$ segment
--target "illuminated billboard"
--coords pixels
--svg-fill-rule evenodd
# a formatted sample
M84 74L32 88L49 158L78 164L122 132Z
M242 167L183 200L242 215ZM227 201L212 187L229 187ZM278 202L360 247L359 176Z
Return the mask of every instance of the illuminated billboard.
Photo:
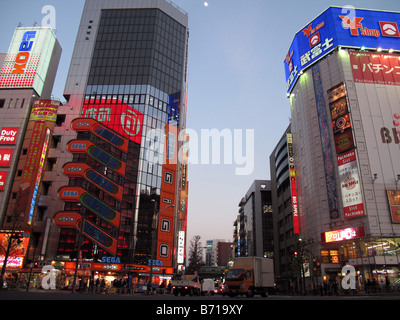
M305 69L328 54L338 46L354 48L376 48L380 47L387 50L400 50L400 38L399 34L400 18L400 13L395 12L379 11L337 7L330 7L296 34L284 62L288 94L291 91L296 81Z
M60 102L56 100L44 99L39 99L34 102L30 116L29 121L47 121L56 122L57 116L57 111L60 104Z
M160 197L160 205L159 224L157 240L157 260L162 261L163 266L172 266L174 241L175 217L175 190L177 175L177 164L176 160L177 156L177 127L167 124L165 130L164 159L162 171L162 177Z
M2 267L4 263L6 252L5 252L9 244L9 241L11 241L10 250L8 258L6 267L13 269L18 269L23 267L23 263L27 252L29 241L29 237L22 237L18 239L14 238L11 238L11 233L5 233L1 232L0 235L0 267ZM18 233L22 235L24 232L17 231L13 234L18 234Z
M13 149L0 149L0 167L9 167L10 165L11 160L13 151Z
M353 218L366 215L365 214L361 189L360 179L355 149L351 151L337 157L339 176L340 187L342 198L344 214L345 219Z
M33 27L26 27L22 28L17 28L14 33L10 46L0 73L0 88L32 88L40 95L41 95L56 42L56 38L54 33L51 28Z
M400 171L400 99L399 95L400 81L400 55L396 54L357 52L349 50L348 52L351 69L353 76L362 123L364 130L366 148L369 160L371 174L376 174L377 179L374 184L381 184L389 185L396 181L396 176ZM399 43L400 38L397 38Z
M394 223L400 223L400 191L398 190L387 190L387 194L389 203L390 211L393 224Z
M294 233L296 234L300 234L299 215L298 200L297 195L297 191L295 173L294 158L293 145L293 141L292 134L288 132L287 137L288 153L289 159L290 181L290 182L292 201L293 220L294 226Z
M348 228L344 229L325 232L321 234L321 239L323 243L337 242L340 241L349 240L357 238L365 237L365 230L363 226L359 226L361 227Z
M91 118L96 120L103 125L113 130L124 137L139 144L141 143L143 123L144 115L134 108L115 99L103 99L101 100L97 100L93 103L86 100L82 108L82 118Z
M0 136L0 144L15 144L16 142L16 140L19 129L18 127L4 127L1 129Z

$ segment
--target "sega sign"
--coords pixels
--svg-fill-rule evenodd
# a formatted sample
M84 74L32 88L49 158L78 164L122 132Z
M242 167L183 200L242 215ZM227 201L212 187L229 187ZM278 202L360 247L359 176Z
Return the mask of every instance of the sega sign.
M287 87L287 92L290 93L299 76L303 73L304 70L331 52L339 46L354 48L379 48L396 50L400 50L400 34L399 30L400 22L400 13L392 12L357 9L348 6L346 7L330 7L302 29L296 34L284 62Z

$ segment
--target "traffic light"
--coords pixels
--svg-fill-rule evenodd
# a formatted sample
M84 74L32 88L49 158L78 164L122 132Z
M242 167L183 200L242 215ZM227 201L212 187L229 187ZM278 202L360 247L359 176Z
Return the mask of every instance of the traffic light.
M298 256L298 252L296 251L294 251L294 258L296 258L297 260Z
M23 242L23 235L21 233L17 233L16 236L16 243L19 244Z
M11 239L15 239L16 240L16 244L19 244L23 242L23 239L24 237L22 233L17 233L12 235L11 234Z

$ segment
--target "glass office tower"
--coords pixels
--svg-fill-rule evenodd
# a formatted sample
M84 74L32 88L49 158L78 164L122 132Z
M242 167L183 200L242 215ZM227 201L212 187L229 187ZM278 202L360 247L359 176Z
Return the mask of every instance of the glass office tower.
M178 135L185 129L186 115L187 61L187 14L173 4L163 0L147 2L134 0L126 1L105 1L87 0L85 5L64 93L68 103L59 113L65 112L65 129L60 136L60 178L56 183L59 197L63 200L63 208L55 216L55 221L60 229L56 251L57 257L72 259L77 256L75 236L81 231L85 240L82 245L81 255L83 259L109 261L108 257L114 257L113 262L119 262L129 268L135 265L155 265L159 267L178 267L178 241L186 231L186 206L182 206L182 196L186 197L186 167L170 159L178 159L177 153L183 142L179 142ZM156 240L152 243L152 232L155 228Z

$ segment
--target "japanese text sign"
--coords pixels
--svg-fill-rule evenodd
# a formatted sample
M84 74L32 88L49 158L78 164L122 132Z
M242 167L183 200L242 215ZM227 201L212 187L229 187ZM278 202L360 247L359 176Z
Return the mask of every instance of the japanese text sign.
M335 7L330 7L296 34L284 62L287 86L287 92L291 91L296 81L304 70L339 46L359 48L363 46L367 48L376 48L380 47L388 49L400 50L400 34L399 30L400 22L400 13Z
M389 85L395 85L400 86L400 56L397 55L381 54L362 52L349 51L349 53L354 80L359 83L367 83Z

